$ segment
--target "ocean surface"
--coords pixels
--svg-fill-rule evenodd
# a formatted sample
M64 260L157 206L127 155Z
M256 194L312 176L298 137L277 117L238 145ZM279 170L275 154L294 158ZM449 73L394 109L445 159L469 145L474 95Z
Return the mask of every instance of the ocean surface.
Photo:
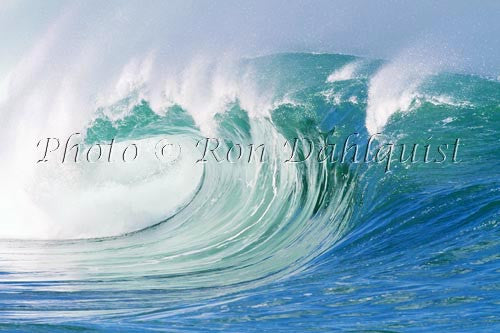
M80 124L81 151L97 143L117 143L114 163L59 163L66 136L60 136L61 146L47 162L35 163L43 154L39 149L29 156L29 168L20 166L19 147L2 155L18 163L4 163L2 218L0 233L0 328L9 331L141 331L146 330L260 332L296 331L443 332L496 332L500 330L500 83L497 79L449 71L417 63L389 62L346 55L293 53L241 59L226 66L209 63L196 64L154 93L143 69L148 67L148 60L128 68L118 80L117 90L99 97L90 117ZM287 162L291 142L309 139L317 147L334 143L341 153L347 136L360 146L356 162L350 149L344 161L317 161L316 152L300 164ZM136 161L120 163L124 147L133 143L142 148L164 139L183 147L176 161L161 161L141 149ZM202 151L196 143L207 138L220 138L222 159L230 146L241 144L243 158L231 163L210 158L204 163L195 163ZM248 146L266 145L262 161L247 161ZM375 161L377 146L393 142L393 160L388 168L383 149ZM401 145L406 145L406 156L417 143L414 161L400 161ZM60 134L42 133L23 148L34 151L36 141ZM306 159L307 145L299 144L296 158ZM365 161L366 142L372 137L372 155ZM4 122L6 132L14 116Z

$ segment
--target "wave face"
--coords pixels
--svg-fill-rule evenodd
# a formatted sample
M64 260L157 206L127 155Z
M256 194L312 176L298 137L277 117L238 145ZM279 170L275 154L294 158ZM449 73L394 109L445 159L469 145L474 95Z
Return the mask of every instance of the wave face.
M155 70L153 57L130 62L107 91L100 94L93 112L79 121L84 145L117 141L117 149L133 142L146 146L162 137L183 144L182 156L174 163L160 163L154 158L140 158L134 164L72 164L46 163L25 167L17 149L2 151L5 168L1 179L5 187L0 206L4 215L0 232L0 326L14 331L20 323L35 329L63 330L80 328L104 330L182 329L206 330L229 329L233 331L268 329L376 330L393 331L499 329L498 291L500 198L499 144L500 126L500 82L475 76L440 72L435 68L411 68L403 62L385 62L333 54L282 54L233 62L224 66L199 61L166 81L151 77ZM457 163L399 163L387 174L380 163L319 163L310 158L305 163L285 163L283 143L303 136L323 145L358 132L360 143L379 131L384 140L412 144L452 143L461 138L461 148ZM224 138L225 144L267 144L263 163L193 163L200 154L194 143L207 137ZM0 104L2 111L12 107L28 108L15 91L21 89L14 81ZM27 119L23 115L2 114L7 125ZM50 119L62 119L56 111Z

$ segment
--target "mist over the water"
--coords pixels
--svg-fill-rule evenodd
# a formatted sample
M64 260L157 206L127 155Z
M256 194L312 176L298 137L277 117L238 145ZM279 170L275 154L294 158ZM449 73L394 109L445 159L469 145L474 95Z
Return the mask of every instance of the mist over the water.
M220 56L222 52L240 56L251 56L282 52L299 51L355 54L362 56L390 59L406 48L424 47L434 49L434 57L461 59L456 67L472 72L500 76L500 45L497 40L500 33L500 4L494 0L477 3L472 1L390 1L384 2L358 1L256 1L243 3L234 1L150 1L146 3L139 1L92 1L70 2L53 0L33 3L25 0L15 1L7 0L0 4L0 35L4 51L0 63L0 74L4 73L30 49L62 15L71 15L69 19L58 28L64 39L54 46L53 54L62 54L73 48L79 53L86 52L85 44L99 44L99 57L104 61L109 57L126 57L146 48L155 48L167 62L179 61L202 55Z

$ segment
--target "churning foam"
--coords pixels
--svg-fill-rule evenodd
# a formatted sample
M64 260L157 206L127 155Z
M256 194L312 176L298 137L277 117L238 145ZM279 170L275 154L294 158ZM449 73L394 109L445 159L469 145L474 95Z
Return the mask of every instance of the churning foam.
M2 123L0 155L2 162L0 204L3 226L0 232L0 238L78 238L111 236L140 229L159 222L173 212L187 200L199 183L202 172L199 165L179 161L176 165L159 167L158 161L142 158L132 165L106 164L63 166L55 164L37 165L36 144L40 139L49 137L66 138L72 133L85 131L99 110L113 122L128 115L139 102L146 99L155 112L162 114L172 105L179 105L192 116L203 134L213 134L216 130L213 117L216 113L225 111L228 103L237 102L252 116L265 115L272 106L270 93L262 93L255 85L251 68L242 72L225 59L200 58L180 64L171 64L166 60L155 57L155 49L145 50L139 54L116 53L109 57L107 45L110 41L89 32L84 40L72 38L73 34L90 27L69 24L76 12L68 12L57 21L0 83L0 119ZM184 156L190 152L183 151Z
M438 68L437 65L407 56L400 56L399 58L383 66L371 79L369 83L366 116L366 128L370 134L374 134L382 130L388 121L392 114L398 111L408 111L411 105L418 93L418 89L427 77L435 73Z
M22 174L4 183L0 203L0 209L3 213L3 226L0 230L0 238L31 239L74 239L113 236L139 230L162 221L174 213L193 196L201 180L203 166L195 163L197 152L191 139L175 137L169 140L182 146L183 152L174 163L159 161L155 153L155 144L161 139L169 139L163 136L133 141L138 147L138 156L134 161L124 162L116 154L109 163L105 157L95 164L80 160L79 164L69 160L64 163L49 154L49 162L37 164L28 177ZM131 142L124 141L114 145L113 151L122 152Z

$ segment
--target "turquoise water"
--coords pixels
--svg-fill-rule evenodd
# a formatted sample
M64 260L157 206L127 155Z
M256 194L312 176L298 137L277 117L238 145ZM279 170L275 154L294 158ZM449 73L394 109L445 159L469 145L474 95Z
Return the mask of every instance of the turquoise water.
M184 84L186 90L173 92L169 103L158 106L139 86L114 102L97 108L82 131L85 144L106 143L114 138L118 144L153 142L165 137L182 144L182 157L175 163L162 163L139 156L137 163L58 166L56 179L48 167L41 179L50 180L42 189L51 195L35 199L49 221L60 221L43 227L44 237L31 237L39 231L29 225L3 234L0 243L0 327L10 331L106 330L113 331L169 330L292 331L498 331L500 327L499 294L500 148L500 83L494 79L437 70L426 72L410 64L396 65L382 61L332 54L281 54L239 61L231 66L231 75L218 77L219 69L209 66L202 71L210 84ZM284 142L307 137L318 146L334 142L340 150L348 134L358 133L353 141L360 144L360 159L370 134L381 133L372 144L419 145L416 163L398 161L398 150L388 173L384 161L320 163L312 158L302 163L287 163ZM264 143L267 151L262 163L193 162L201 155L195 142L207 137L220 138L225 147ZM446 161L436 163L439 144L448 144ZM460 145L455 161L451 161L452 147L458 138ZM431 162L423 163L425 145L430 145ZM298 155L307 154L302 145Z

